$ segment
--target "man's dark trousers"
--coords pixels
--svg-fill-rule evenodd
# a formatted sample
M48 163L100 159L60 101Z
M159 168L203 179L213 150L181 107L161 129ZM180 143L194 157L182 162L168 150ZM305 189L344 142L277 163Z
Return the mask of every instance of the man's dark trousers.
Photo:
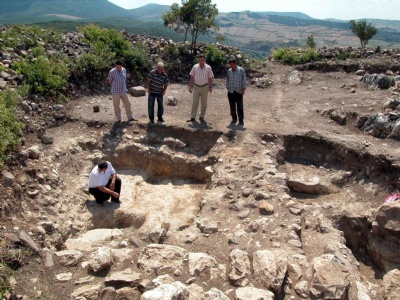
M153 121L154 119L154 113L155 99L157 99L157 107L158 105L157 111L157 115L158 119L161 119L163 115L164 111L163 102L163 97L162 93L150 93L148 97L148 107L149 119Z
M243 96L242 94L235 91L231 93L228 92L228 98L230 106L230 110L232 118L232 120L236 122L237 121L237 117L239 118L239 122L243 122L244 118L243 101Z
M93 195L95 198L96 202L101 203L108 200L111 197L111 200L114 201L118 199L113 197L110 194L102 192L102 191L97 188L89 188L89 193ZM117 177L115 184L114 192L120 194L121 188L121 179ZM105 187L108 188L109 188L112 180L110 179Z

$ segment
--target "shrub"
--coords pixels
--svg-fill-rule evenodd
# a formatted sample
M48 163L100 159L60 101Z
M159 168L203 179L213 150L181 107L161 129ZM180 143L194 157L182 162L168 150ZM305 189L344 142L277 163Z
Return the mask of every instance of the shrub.
M23 124L18 121L15 112L15 107L18 101L18 97L16 93L9 91L0 92L0 137L1 135L0 144L0 168L2 168L7 160L8 154L12 151L21 143L20 134Z
M58 95L66 90L66 85L69 74L69 70L67 66L63 61L55 59L48 59L43 56L39 56L35 61L27 61L17 62L13 67L16 71L24 76L24 80L30 87L30 93L54 96Z
M300 61L301 63L305 63L309 62L316 61L320 60L321 56L321 54L317 52L314 48L307 48L300 56Z
M207 63L208 63L212 66L217 67L223 65L225 65L226 61L227 61L225 53L218 48L217 46L211 45L210 45L207 50L206 57Z
M148 58L148 50L146 46L141 43L137 43L136 45L123 53L123 58L126 64L128 69L132 72L133 76L141 80L145 78L147 73L151 70L151 64Z
M150 68L150 62L148 59L148 49L141 43L137 43L134 48L120 33L113 29L103 29L98 26L93 24L89 24L78 29L84 34L87 41L88 41L95 52L99 53L115 53L113 58L125 61L127 67L138 79L143 79L142 71L146 73Z
M321 56L315 49L309 48L305 50L296 49L290 48L279 48L277 49L273 49L272 52L272 56L276 59L281 61L282 63L291 65L305 63L313 61L321 60Z
M348 58L348 54L342 49L340 49L338 55L335 57L339 60L346 60Z
M110 67L115 61L115 53L111 51L108 47L96 47L93 53L87 53L80 56L77 60L75 64L71 69L78 74L76 74L78 78L83 77L88 80L96 82L103 79L102 76L102 72L107 72Z

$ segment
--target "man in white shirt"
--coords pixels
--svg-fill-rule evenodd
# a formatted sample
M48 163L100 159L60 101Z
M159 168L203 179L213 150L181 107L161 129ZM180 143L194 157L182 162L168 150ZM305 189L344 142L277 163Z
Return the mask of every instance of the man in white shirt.
M204 118L206 111L207 105L208 93L212 93L212 85L214 76L211 67L206 62L204 54L199 54L197 58L198 58L198 63L193 66L190 73L189 92L193 94L193 100L190 119L186 122L194 122L198 111L199 103L200 98L201 100L201 108L199 118L200 122L205 122Z
M88 182L89 193L95 197L96 202L102 205L104 201L107 201L111 196L111 201L118 203L122 203L119 198L120 196L121 184L121 179L117 177L115 170L110 162L106 161L102 161L95 166L92 170L89 176L89 184Z

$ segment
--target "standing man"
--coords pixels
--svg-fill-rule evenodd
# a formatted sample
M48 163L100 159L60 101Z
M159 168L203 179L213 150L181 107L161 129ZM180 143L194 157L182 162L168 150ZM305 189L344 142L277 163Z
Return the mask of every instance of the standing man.
M232 118L231 124L236 124L238 117L239 119L239 124L244 126L243 96L244 96L247 84L245 70L237 65L237 61L234 57L229 60L230 69L227 72L226 87L228 90L228 98L230 107L230 111Z
M89 184L88 182L89 193L95 197L96 202L102 205L104 201L107 201L111 196L111 201L118 203L122 202L119 200L121 187L121 179L117 177L115 170L110 162L106 161L102 161L95 166L92 170L89 176Z
M147 78L148 96L148 111L150 122L154 124L154 113L155 99L157 99L157 106L158 104L157 112L158 122L164 122L163 115L164 111L163 104L163 97L167 89L169 83L169 79L167 74L164 70L164 65L161 61L157 64L157 68L151 71L150 72Z
M191 118L186 122L194 122L198 111L199 101L201 97L201 104L200 119L199 117L200 122L205 122L204 117L206 113L208 93L212 93L212 85L214 76L212 70L210 66L206 64L206 60L204 54L198 54L198 63L193 66L190 73L189 92L193 94L193 100L191 112Z
M114 68L110 70L107 79L108 82L111 87L111 92L113 101L114 111L116 117L118 122L122 122L122 116L120 106L120 100L122 101L124 106L128 121L138 121L134 117L131 109L131 105L128 98L127 94L126 81L126 69L122 65L124 64L119 59L116 63Z

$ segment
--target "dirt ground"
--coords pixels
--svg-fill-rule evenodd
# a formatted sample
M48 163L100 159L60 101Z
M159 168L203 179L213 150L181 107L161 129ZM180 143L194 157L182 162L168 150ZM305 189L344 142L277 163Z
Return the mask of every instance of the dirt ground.
M367 152L372 155L387 157L395 164L400 160L400 151L397 141L390 139L379 139L363 133L355 126L358 117L383 112L382 104L387 97L396 97L390 90L371 90L360 82L360 76L343 72L322 73L311 71L302 72L302 82L298 84L288 84L288 75L294 68L278 64L268 63L268 73L274 83L265 89L249 84L244 97L245 126L232 125L224 78L215 78L213 91L209 98L205 123L187 123L193 97L188 90L188 83L172 83L168 88L164 102L164 123L150 124L147 115L147 97L130 97L133 111L138 122L116 124L110 95L95 95L70 101L67 115L76 121L47 131L55 138L48 153L61 152L74 146L72 141L81 137L101 139L108 148L121 134L131 140L138 136L144 136L150 132L162 133L169 130L176 132L175 136L179 137L179 129L193 131L192 149L182 150L181 155L199 157L210 151L219 155L219 162L228 170L235 167L245 169L245 164L254 170L242 173L242 181L230 182L218 177L214 187L216 195L221 185L235 191L235 186L249 186L257 164L273 165L264 154L269 153L279 156L279 149L274 144L276 136L292 136L294 141L300 136L312 135L331 140L338 145L349 147L361 153ZM124 182L123 189L124 198L120 208L124 210L142 210L149 216L136 236L143 237L151 228L151 224L169 221L172 230L187 227L200 213L211 215L217 214L223 226L234 226L227 204L225 209L206 208L199 212L199 207L206 194L204 185L184 179L160 179L149 173L129 170L118 170ZM60 217L73 214L78 215L82 226L76 232L103 227L102 217L106 218L93 203L82 202L78 208L73 204L75 191L86 184L88 170L92 166L82 163L90 153L76 153L67 165L62 157L59 162L63 167L64 191L74 191L65 197L67 205L58 210ZM367 208L377 208L394 186L380 181L372 181L370 186L361 188L355 179L341 193L319 197L318 202L321 206L327 204L326 215L330 216L347 205L347 199L354 197L354 209L360 211L364 210L363 203L368 202ZM219 233L206 239L199 239L191 245L191 250L202 251L215 255L218 261L226 260L227 243L221 243L228 235ZM328 167L300 164L296 162L288 162L279 166L279 171L290 175L303 173L325 177L332 175ZM39 273L39 283L46 277L50 283L59 270L48 270L34 264L23 269L26 275ZM322 113L330 109L342 112L348 116L346 125L339 125ZM378 282L382 278L376 275L369 263L362 263L362 273L372 282ZM238 144L223 149L216 142L215 134L229 140L237 140ZM305 248L311 256L318 242L311 234L303 239L309 242ZM53 286L60 293L66 295L73 290L72 284L63 283ZM166 105L168 95L177 97L177 106ZM285 217L284 208L275 212L283 217L272 225L279 227ZM270 191L279 196L286 193L281 187L270 187ZM297 194L297 200L308 206L310 198ZM27 137L27 145L37 142L36 136ZM35 295L24 287L20 287L19 293ZM253 251L258 247L249 243L246 250ZM95 113L92 107L98 105L101 112ZM49 287L43 284L43 290L50 294ZM206 140L209 133L209 141L200 140L201 133ZM289 151L302 153L300 148ZM308 156L313 157L311 145ZM277 172L274 165L271 174ZM33 206L31 211L41 210ZM25 276L20 274L19 283ZM261 144L268 146L259 150ZM176 236L172 241L180 242ZM221 199L227 196L221 192ZM328 203L336 203L332 208ZM182 137L189 134L183 132ZM187 198L193 200L186 203ZM211 142L214 149L210 150Z

